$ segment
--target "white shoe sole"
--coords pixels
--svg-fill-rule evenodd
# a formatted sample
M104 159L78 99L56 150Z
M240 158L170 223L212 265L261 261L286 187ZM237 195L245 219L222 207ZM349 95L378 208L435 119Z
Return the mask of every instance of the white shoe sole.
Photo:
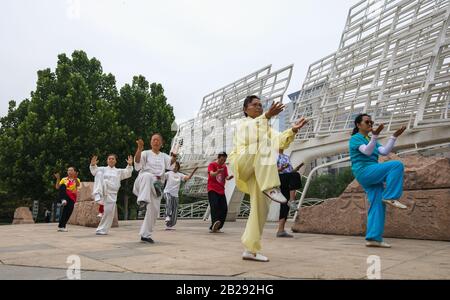
M399 202L394 202L387 200L383 200L383 202L387 205L391 206L395 208L402 209L408 209L406 208L408 207L403 204Z
M245 260L260 262L269 262L269 260L267 257L264 261L264 259L257 259L256 257L250 256L243 256L242 259Z
M287 200L283 201L285 202L278 201L280 200L275 199L270 196L265 192L262 193L269 198L271 200L278 203L283 204L287 203Z
M391 248L391 245L387 245L373 244L367 244L366 242L366 247L382 248Z

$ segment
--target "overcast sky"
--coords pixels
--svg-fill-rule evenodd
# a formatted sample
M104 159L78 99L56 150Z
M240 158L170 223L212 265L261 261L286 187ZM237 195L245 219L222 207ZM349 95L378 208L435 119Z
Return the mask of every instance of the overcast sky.
M7 113L8 101L13 99L19 102L28 97L35 88L38 70L49 67L54 70L58 54L65 53L69 54L78 49L86 51L89 57L95 57L101 61L104 72L115 74L119 89L135 75L142 74L151 82L158 82L162 84L169 102L173 106L178 123L194 117L200 107L203 96L271 63L274 70L294 63L294 73L288 92L299 90L310 64L337 50L349 8L360 0L154 0L1 0L0 8L0 117Z

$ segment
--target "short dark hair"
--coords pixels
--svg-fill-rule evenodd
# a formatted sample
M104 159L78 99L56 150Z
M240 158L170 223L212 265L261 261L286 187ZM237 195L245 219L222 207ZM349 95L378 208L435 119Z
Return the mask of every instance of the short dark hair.
M224 157L227 158L227 156L228 156L226 152L222 151L223 152L218 153L218 158Z
M359 129L357 125L361 123L363 121L363 117L366 116L370 118L371 118L371 116L365 113L361 114L360 114L355 118L354 123L355 126L352 132L352 135L354 135L359 132Z
M252 101L256 99L259 100L261 100L258 96L254 95L250 95L252 96L248 96L245 98L243 106L244 114L247 118L248 115L245 112L245 110Z
M109 156L114 156L116 160L118 160L118 156L116 154L112 153L110 154L108 154L107 158L111 157Z
M78 172L78 170L75 166L71 165L70 166L69 165L67 169L71 168L74 169L75 172Z

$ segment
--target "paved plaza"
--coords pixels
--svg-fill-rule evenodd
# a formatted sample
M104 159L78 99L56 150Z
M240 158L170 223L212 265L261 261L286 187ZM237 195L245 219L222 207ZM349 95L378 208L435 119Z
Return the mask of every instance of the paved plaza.
M365 248L363 237L342 236L311 234L295 234L293 239L281 239L275 237L277 223L267 223L264 233L262 253L271 259L268 263L245 261L241 259L242 248L240 238L245 226L245 219L225 224L224 233L211 235L208 231L208 223L200 220L179 220L176 231L164 231L163 221L158 221L157 229L154 234L155 244L144 244L139 241L138 230L142 221L122 221L119 228L113 228L108 236L95 236L95 229L77 226L69 226L69 233L56 232L56 224L13 225L0 226L0 279L66 279L67 259L69 255L79 255L81 262L81 279L228 279L232 280L261 279L367 279L368 257L372 255L380 257L382 279L450 279L450 242L400 239L386 239L394 248L388 249Z

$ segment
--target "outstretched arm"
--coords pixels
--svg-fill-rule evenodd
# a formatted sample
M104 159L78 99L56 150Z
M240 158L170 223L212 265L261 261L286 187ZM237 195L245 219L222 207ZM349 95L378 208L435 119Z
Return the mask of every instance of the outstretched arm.
M185 176L184 179L184 181L190 180L196 171L197 171L198 167L196 167L191 173L189 176Z
M392 136L388 141L385 146L382 146L378 147L378 151L380 155L384 155L385 156L389 154L392 150L394 148L395 140L396 142L396 137Z
M378 137L381 132L384 128L384 124L380 124L376 130L372 130L372 136L370 141L369 144L365 145L360 145L358 149L359 149L359 151L367 156L368 156L372 155L373 151L374 151L377 144Z
M97 166L98 162L98 157L94 155L91 159L90 168L89 166L90 170L90 171L93 176L95 176L98 170Z
M385 156L389 154L393 149L397 138L398 137L406 130L406 126L402 126L400 129L395 132L391 138L390 138L385 146L380 146L378 149L378 150L380 154Z
M141 161L142 151L143 153L144 147L144 143L142 139L138 139L136 142L137 144L137 148L134 159L135 167L136 171L138 171L142 169L143 165Z
M59 173L55 173L54 175L56 179L55 188L55 189L59 189L60 187L60 182L61 180L60 175Z
M133 166L133 156L131 155L129 155L127 160L127 167L121 171L121 180L123 180L131 177L132 176Z
M373 153L377 144L378 136L379 135L372 135L370 142L366 145L360 145L358 149L359 149L359 151L367 156L371 156Z

